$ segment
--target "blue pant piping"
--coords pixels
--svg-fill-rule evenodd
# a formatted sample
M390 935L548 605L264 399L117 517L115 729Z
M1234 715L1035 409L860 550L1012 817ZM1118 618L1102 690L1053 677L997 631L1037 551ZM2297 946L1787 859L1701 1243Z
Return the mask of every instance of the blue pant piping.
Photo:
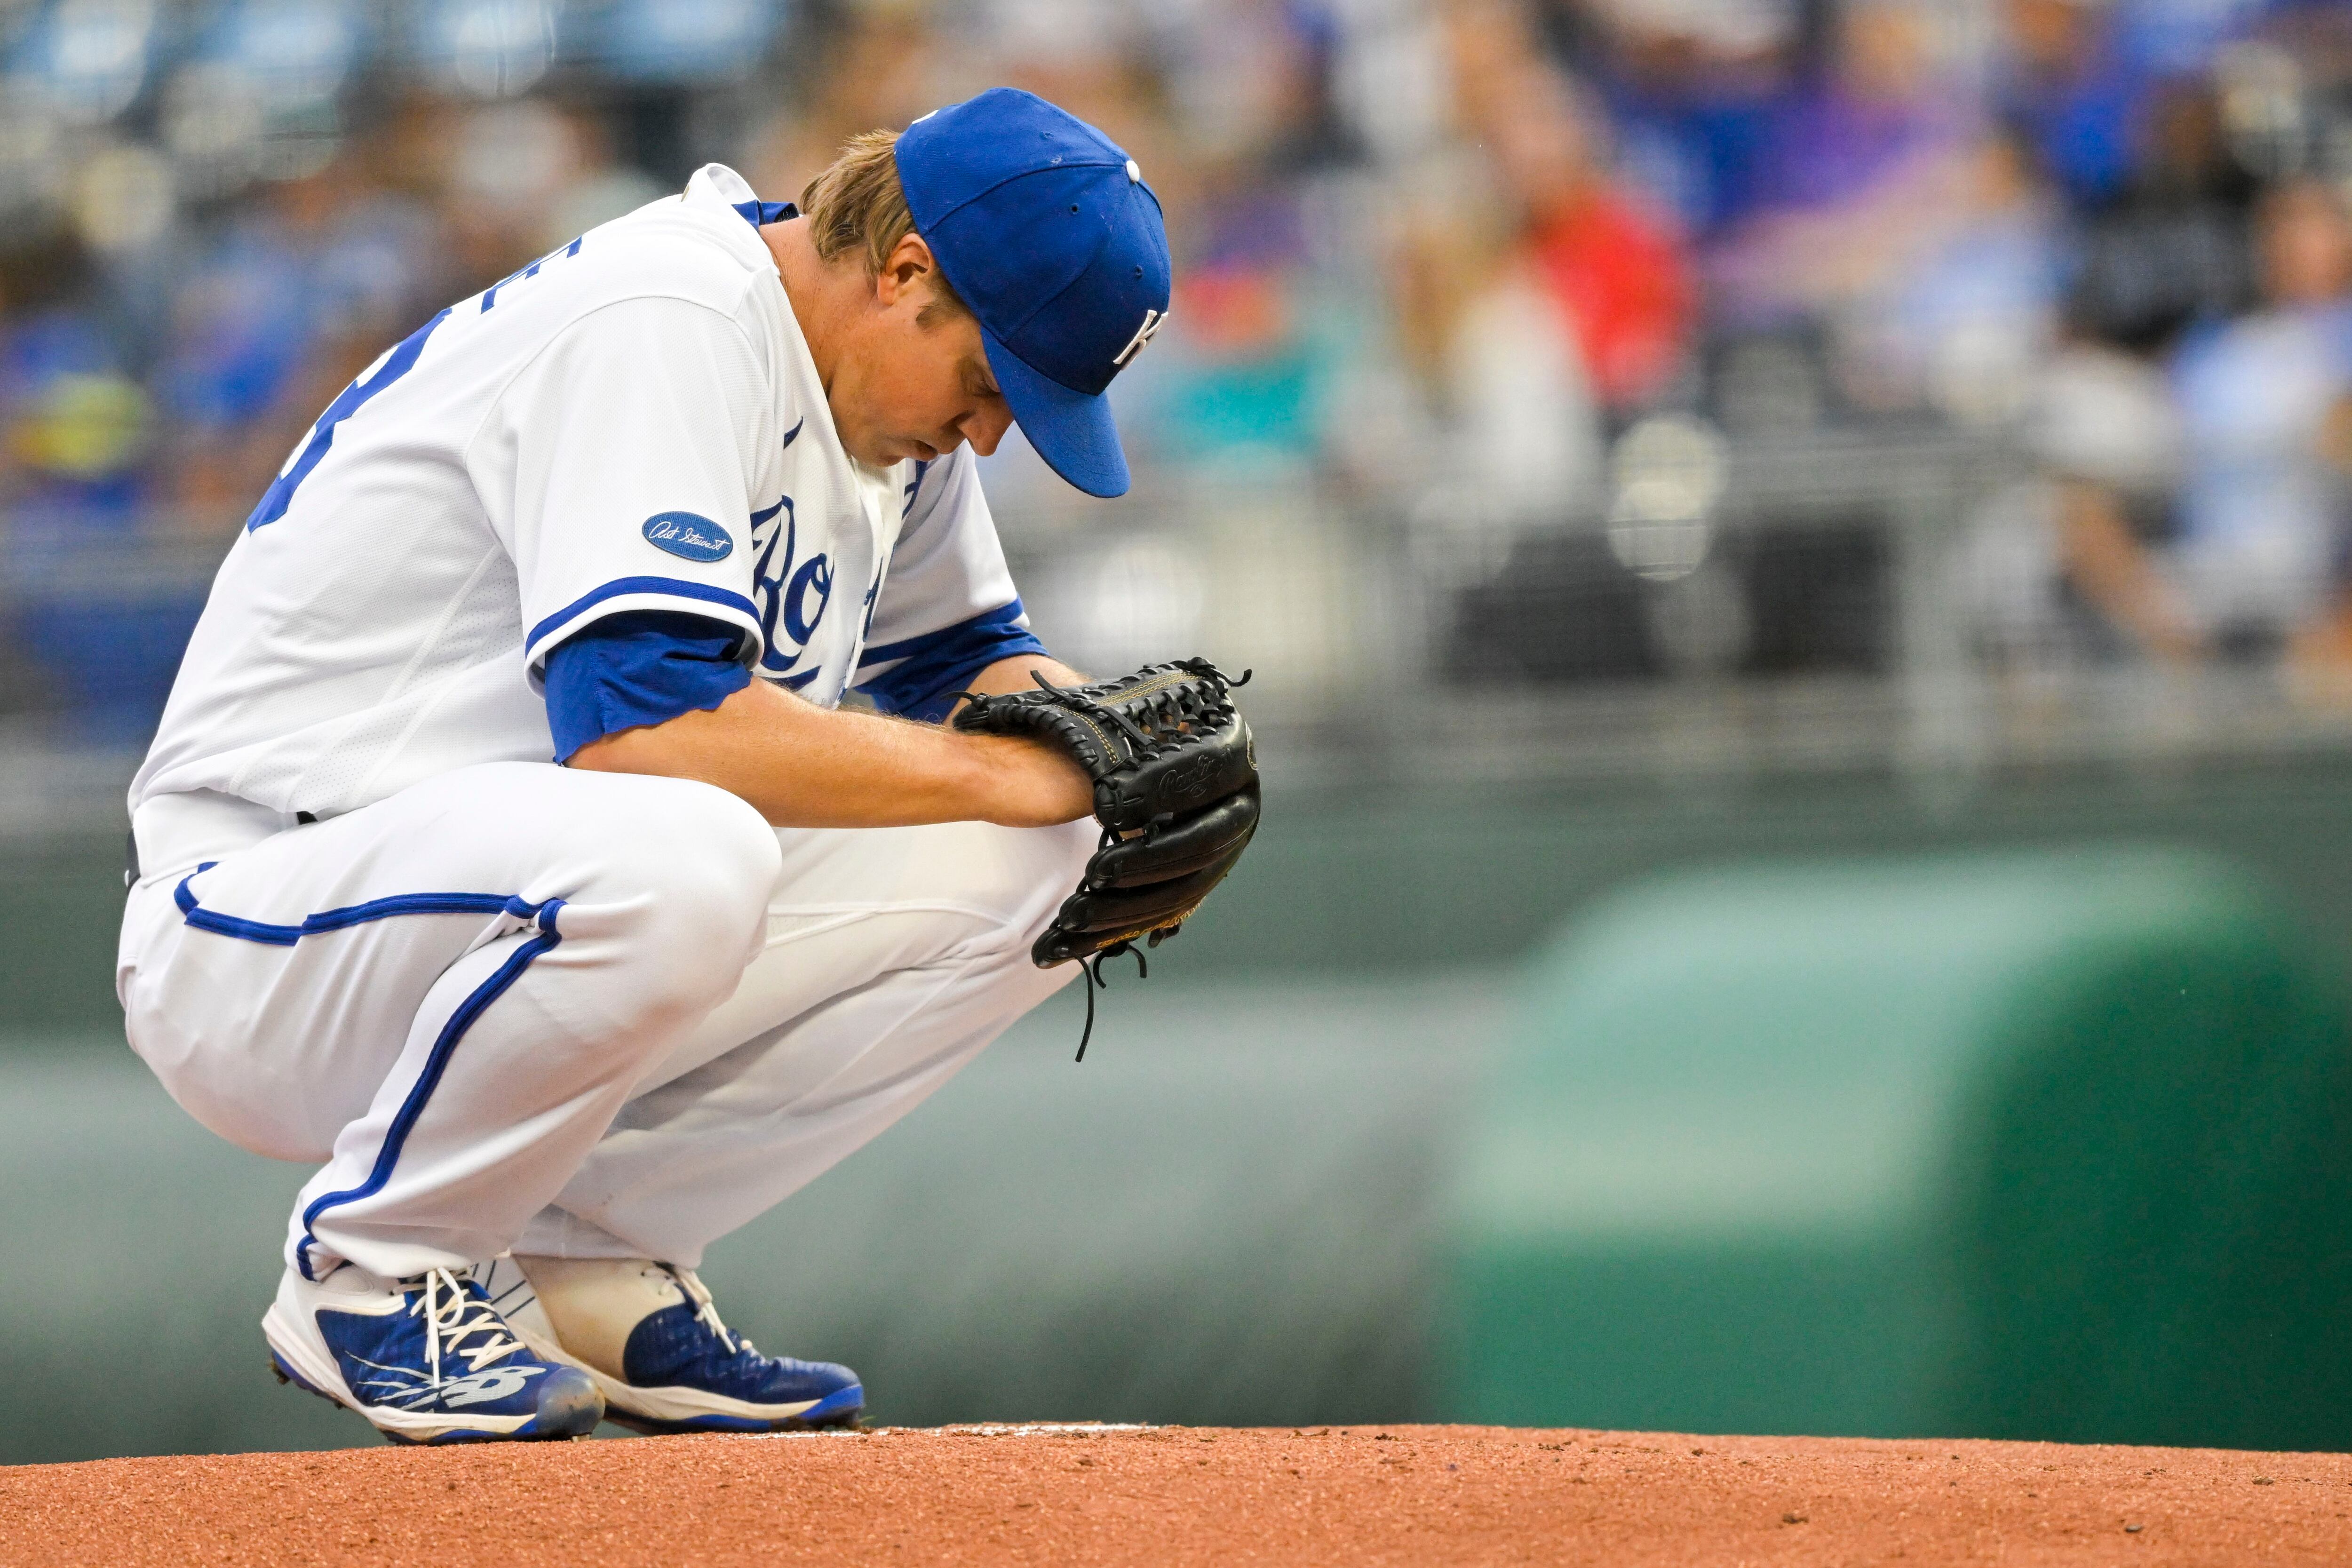
M396 915L424 913L507 913L533 921L540 928L455 1008L437 1036L425 1068L391 1122L369 1176L356 1187L321 1195L303 1211L304 1235L296 1250L296 1263L305 1279L315 1279L310 1258L317 1219L326 1209L373 1195L387 1184L404 1143L467 1031L487 1007L511 986L533 960L562 942L555 919L565 901L556 898L533 905L516 896L456 893L422 893L393 896L310 915L297 925L271 924L217 914L201 908L188 883L216 862L207 862L178 884L174 898L188 925L215 933L270 945L293 946L302 938Z
M506 895L466 893L416 893L393 896L308 915L299 924L289 925L250 921L203 909L188 886L194 877L218 863L206 861L178 884L173 897L188 925L217 934L269 945L294 946L301 937L319 934L401 914L508 912L524 920L535 915L540 906Z

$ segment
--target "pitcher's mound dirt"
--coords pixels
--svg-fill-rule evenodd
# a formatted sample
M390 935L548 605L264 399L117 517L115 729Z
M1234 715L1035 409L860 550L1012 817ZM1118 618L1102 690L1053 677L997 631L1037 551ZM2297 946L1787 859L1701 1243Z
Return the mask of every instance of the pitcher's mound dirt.
M138 1459L0 1469L0 1559L13 1568L129 1564L762 1563L784 1560L921 1563L1524 1563L1593 1564L2198 1564L2352 1563L2352 1457L1997 1443L1740 1438L1424 1426L1238 1430L1013 1426L840 1434Z

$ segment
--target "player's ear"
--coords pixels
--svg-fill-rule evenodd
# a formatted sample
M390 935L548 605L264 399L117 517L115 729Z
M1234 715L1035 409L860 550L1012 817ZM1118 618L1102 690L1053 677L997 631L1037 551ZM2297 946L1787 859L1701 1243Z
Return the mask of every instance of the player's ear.
M877 302L887 309L892 306L910 289L919 292L937 267L928 243L912 231L900 238L890 253L875 281Z

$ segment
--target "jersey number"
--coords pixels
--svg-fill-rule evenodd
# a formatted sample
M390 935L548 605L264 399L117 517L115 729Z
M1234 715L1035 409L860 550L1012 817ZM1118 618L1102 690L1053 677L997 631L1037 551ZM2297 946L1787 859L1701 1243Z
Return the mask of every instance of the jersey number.
M248 532L283 517L298 487L331 448L337 426L415 366L430 334L453 312L446 307L387 353L380 363L345 389L320 416L294 458L269 487L245 525ZM484 292L480 310L486 312L494 307L500 290L518 281L537 276L548 261L578 255L583 241L576 238L508 277Z
M297 488L325 456L332 444L338 425L413 368L431 334L452 312L446 307L393 349L374 366L342 391L316 421L301 447L267 490L245 525L248 532L283 517Z

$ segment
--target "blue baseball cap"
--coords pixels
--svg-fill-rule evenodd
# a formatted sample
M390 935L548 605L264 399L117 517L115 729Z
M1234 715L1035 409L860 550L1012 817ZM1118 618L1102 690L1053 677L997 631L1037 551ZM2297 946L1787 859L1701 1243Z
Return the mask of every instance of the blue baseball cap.
M1098 131L1029 92L999 87L923 117L898 137L894 154L913 221L949 282L977 316L990 366L1015 419L1032 446L1060 476L1091 496L1125 494L1131 481L1105 393L1112 379L1149 342L1167 315L1172 272L1160 205L1133 159Z

